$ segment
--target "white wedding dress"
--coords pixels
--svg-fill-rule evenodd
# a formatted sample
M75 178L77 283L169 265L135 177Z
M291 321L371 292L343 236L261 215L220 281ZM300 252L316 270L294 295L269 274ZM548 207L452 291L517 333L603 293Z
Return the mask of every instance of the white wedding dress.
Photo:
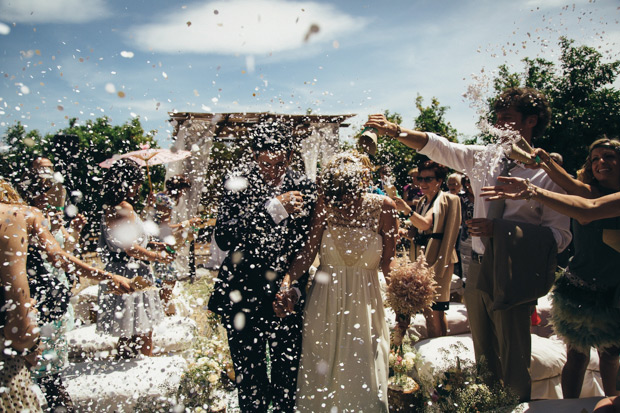
M388 376L389 332L385 319L378 274L382 253L382 236L377 232L384 197L365 193L361 213L357 214L354 220L346 220L334 211L330 211L320 250L321 263L310 288L304 313L304 323L301 360L298 377L297 410L301 412L388 412L387 384Z

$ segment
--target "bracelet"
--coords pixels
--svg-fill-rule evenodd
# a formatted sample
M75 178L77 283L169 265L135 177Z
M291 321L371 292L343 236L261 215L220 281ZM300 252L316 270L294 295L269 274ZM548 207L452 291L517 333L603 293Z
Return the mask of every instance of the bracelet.
M396 124L397 128L397 133L395 137L396 138L400 137L401 133L402 135L402 130L400 126L401 125Z
M526 184L526 194L525 199L529 201L530 200L536 195L537 195L537 187L531 183L529 179L525 179L524 183Z
M409 219L410 218L414 215L415 211L416 210L412 208L410 213L405 217L405 219Z

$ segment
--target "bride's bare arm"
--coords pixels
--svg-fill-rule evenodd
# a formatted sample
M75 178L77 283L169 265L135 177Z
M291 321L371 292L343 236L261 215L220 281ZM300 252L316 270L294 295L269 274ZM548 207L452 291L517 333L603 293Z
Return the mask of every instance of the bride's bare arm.
M299 298L299 294L290 286L301 277L310 267L316 257L325 226L326 211L323 197L319 195L311 220L311 226L308 239L301 251L297 255L293 261L287 273L283 278L280 291L277 295L273 305L274 313L279 317L287 317L293 310Z
M396 247L398 236L398 215L394 201L391 199L386 197L384 201L379 225L380 225L379 231L382 236L383 242L383 247L381 263L381 268L385 278L389 283L389 277L391 269L393 265L396 252Z
M289 285L300 278L310 267L314 261L319 248L325 226L326 209L323 196L319 196L311 221L311 226L308 239L303 248L296 257L290 267L283 281L283 285Z

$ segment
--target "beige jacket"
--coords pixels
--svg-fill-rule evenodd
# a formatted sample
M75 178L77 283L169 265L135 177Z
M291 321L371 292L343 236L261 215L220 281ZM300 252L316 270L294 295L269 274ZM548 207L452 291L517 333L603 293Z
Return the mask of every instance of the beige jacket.
M418 237L426 235L430 236L427 242L415 243L415 237L410 253L411 261L415 260L419 254L424 253L428 264L434 269L437 286L436 301L441 302L449 301L450 295L450 284L454 268L450 265L459 261L455 250L455 246L461 223L461 205L459 197L446 192L439 192L432 207L433 221L432 229L428 231L417 231ZM420 213L424 203L422 197L416 208L416 212Z

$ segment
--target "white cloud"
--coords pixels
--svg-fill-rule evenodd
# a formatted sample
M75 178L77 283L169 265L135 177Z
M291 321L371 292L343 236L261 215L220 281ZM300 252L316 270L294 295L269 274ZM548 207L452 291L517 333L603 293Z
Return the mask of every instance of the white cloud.
M28 23L83 23L101 19L109 16L110 12L107 4L105 0L0 0L0 19L7 22Z
M190 6L176 13L168 13L155 22L135 27L129 31L137 46L145 50L168 53L181 53L185 52L206 54L243 55L263 54L294 50L302 47L306 44L331 42L342 36L352 33L363 28L368 23L365 19L345 14L332 5L312 2L293 2L281 0L234 0L209 2L199 6Z

